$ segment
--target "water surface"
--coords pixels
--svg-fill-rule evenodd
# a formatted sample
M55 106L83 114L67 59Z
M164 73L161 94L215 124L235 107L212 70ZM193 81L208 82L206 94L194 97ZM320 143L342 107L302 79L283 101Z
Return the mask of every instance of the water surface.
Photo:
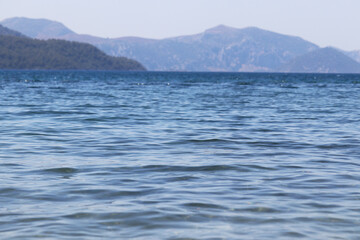
M263 74L227 73L155 73L2 71L0 78L0 239L270 239L360 239L360 75Z

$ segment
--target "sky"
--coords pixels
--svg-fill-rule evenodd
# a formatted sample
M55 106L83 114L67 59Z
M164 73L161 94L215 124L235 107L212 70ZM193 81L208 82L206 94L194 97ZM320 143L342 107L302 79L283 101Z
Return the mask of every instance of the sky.
M360 0L0 0L0 21L12 17L44 18L61 22L75 32L103 37L112 37L135 36L159 39L169 37L199 33L209 28L222 24L238 28L253 26L284 34L299 36L322 47L329 46L337 47L346 50L353 50L360 49Z

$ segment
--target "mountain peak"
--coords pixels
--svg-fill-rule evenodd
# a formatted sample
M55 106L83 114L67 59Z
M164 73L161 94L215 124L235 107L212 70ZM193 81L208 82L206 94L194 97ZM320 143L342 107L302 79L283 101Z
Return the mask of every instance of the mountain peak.
M33 19L22 17L15 17L13 18L9 18L2 21L1 24L6 27L22 33L29 37L36 38L48 38L49 35L53 38L75 33L69 29L64 25L62 23L45 19Z
M225 25L221 24L221 25L216 26L205 31L207 33L223 33L232 31L237 30L239 29L231 27Z

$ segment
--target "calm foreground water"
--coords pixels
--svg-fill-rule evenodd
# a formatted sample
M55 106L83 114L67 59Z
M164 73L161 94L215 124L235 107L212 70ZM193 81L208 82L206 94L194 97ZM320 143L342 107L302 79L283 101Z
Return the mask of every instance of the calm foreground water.
M11 72L0 72L0 239L288 239L360 239L360 75L235 74L215 73L131 73L101 72Z

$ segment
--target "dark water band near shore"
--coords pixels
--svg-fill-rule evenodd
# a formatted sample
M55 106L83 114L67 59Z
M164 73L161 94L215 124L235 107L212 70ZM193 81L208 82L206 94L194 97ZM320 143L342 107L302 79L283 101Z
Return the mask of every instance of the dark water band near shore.
M0 78L0 239L321 239L360 239L360 75L263 74L229 73L159 73L2 71Z

